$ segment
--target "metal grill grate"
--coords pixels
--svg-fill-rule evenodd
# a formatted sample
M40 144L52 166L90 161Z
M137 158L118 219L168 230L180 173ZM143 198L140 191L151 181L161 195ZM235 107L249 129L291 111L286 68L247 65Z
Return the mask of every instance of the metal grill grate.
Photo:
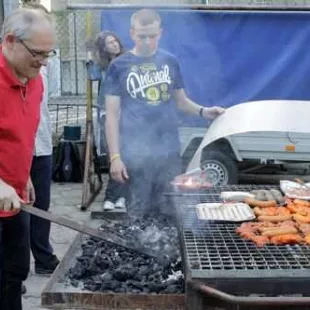
M270 189L270 186L223 186L225 187L214 188L206 190L204 194L178 196L178 204L182 220L182 235L187 264L187 268L191 270L192 277L201 278L230 277L253 278L258 277L273 278L290 276L303 277L310 277L310 246L300 245L296 245L292 246L288 245L282 246L268 245L262 248L257 247L253 242L245 240L235 233L235 230L239 224L231 223L222 223L206 221L200 221L196 214L195 208L198 203L209 202L220 202L220 192L226 190L248 191L254 189Z

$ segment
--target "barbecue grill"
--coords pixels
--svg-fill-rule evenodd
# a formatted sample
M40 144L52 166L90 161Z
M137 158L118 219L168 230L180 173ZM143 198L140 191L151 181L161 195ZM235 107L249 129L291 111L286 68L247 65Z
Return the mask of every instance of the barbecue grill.
M169 192L174 201L177 212L184 270L186 282L186 294L174 295L126 294L92 292L66 288L64 276L79 254L83 237L79 235L67 253L42 294L42 306L57 309L115 309L132 310L137 309L152 310L182 310L186 308L195 310L210 309L248 310L265 309L310 309L310 247L302 245L286 245L282 246L268 245L259 249L254 243L243 239L234 232L238 224L234 223L203 221L199 220L195 212L196 205L200 203L213 202L220 202L220 192L225 191L250 191L256 189L263 189L278 188L274 186L257 186L240 185L236 186L224 186L201 190Z
M198 203L220 202L220 192L225 191L250 191L256 189L269 189L273 186L258 186L240 185L238 186L224 186L196 192L176 193L175 201L179 220L184 264L187 283L187 301L190 308L195 310L206 309L215 309L212 307L224 307L224 309L268 309L277 305L284 309L290 305L289 309L310 309L310 298L303 296L310 296L310 247L302 245L285 245L281 246L269 245L259 249L253 242L243 239L234 232L240 224L232 223L202 221L197 218L195 208Z

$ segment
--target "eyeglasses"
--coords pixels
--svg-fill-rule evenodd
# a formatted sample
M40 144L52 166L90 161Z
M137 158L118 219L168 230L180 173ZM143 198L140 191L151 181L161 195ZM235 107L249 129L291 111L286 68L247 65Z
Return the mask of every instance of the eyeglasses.
M29 47L22 39L18 38L17 37L17 41L24 46L29 53L34 57L32 58L45 59L50 58L56 56L56 54L57 54L55 50L53 50L49 52L37 51L30 48Z

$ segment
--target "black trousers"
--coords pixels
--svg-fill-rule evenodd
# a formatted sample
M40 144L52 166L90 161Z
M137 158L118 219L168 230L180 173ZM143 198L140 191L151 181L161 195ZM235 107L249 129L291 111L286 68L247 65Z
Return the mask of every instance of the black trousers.
M156 155L146 156L139 158L135 157L127 159L126 164L129 172L128 191L128 212L129 216L135 219L146 216L151 212L154 214L164 214L168 216L173 216L174 212L174 206L172 200L168 196L162 195L171 189L170 183L174 177L181 173L181 160L178 153L174 153L160 156Z
M51 185L52 171L52 156L34 156L31 169L31 178L35 189L36 199L34 207L48 211L50 204ZM50 235L50 229L51 225L49 221L31 215L30 226L30 240L31 250L35 260L35 266L44 268L46 266L53 260L53 249L49 241Z
M30 261L30 251L29 246L30 242L29 237L29 220L30 218L28 214L22 211L13 217L0 219L0 243L1 265L1 280L0 303L0 310L22 310L21 291L22 283L27 277L29 271Z

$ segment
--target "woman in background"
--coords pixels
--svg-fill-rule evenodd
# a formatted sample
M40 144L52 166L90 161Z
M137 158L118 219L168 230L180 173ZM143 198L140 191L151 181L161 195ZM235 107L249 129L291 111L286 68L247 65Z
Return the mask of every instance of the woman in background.
M86 64L87 68L88 78L93 81L98 81L99 85L98 94L98 104L97 125L97 129L95 135L96 144L98 157L101 158L107 154L106 145L106 141L104 131L105 114L104 93L104 85L106 69L112 60L124 53L124 48L119 38L112 31L102 31L97 36L94 42L93 51L88 53L88 60ZM125 185L119 183L115 181L110 176L107 186L103 206L103 210L110 210L115 208L125 208L125 198L126 194Z

